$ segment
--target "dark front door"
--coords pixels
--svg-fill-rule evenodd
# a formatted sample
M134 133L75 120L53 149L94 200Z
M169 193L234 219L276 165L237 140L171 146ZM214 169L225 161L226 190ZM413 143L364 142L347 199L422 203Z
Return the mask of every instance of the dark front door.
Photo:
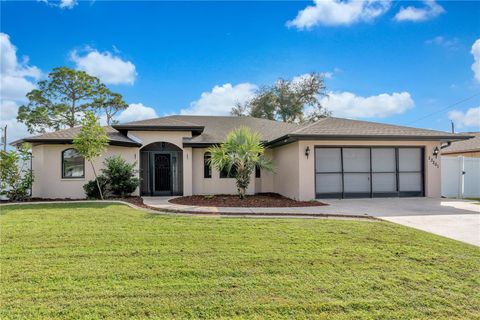
M172 193L171 158L171 154L156 153L158 154L154 154L154 175L153 180L154 194L159 195L168 195Z

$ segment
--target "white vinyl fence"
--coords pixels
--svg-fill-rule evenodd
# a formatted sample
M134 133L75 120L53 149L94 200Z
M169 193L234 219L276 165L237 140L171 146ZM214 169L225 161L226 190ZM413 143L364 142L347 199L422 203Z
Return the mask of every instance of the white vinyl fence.
M476 198L480 197L480 158L470 158L461 156L457 157L447 157L443 156L441 159L441 168L442 196L446 197L467 198Z

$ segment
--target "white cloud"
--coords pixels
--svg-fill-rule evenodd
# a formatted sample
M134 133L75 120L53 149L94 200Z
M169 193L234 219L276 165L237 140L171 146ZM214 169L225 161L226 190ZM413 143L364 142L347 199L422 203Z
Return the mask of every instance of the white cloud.
M455 49L458 47L459 43L459 42L458 38L456 38L448 39L442 36L439 36L435 37L424 42L429 45L436 45L444 47L450 49Z
M332 112L333 116L352 118L383 118L402 113L414 107L415 103L408 92L393 93L391 94L383 93L378 95L366 97L358 96L350 92L330 92L328 96L321 99L322 105Z
M19 100L25 99L26 94L35 87L33 80L37 80L41 76L41 72L37 67L28 65L28 59L26 56L20 62L17 57L17 48L12 44L8 35L4 33L0 33L0 99Z
M71 60L75 63L78 70L83 70L89 74L97 77L107 84L133 84L137 74L135 65L130 61L125 61L109 52L108 51L100 52L94 49L88 49L85 55L81 56L76 50L72 51L71 56Z
M16 119L16 110L14 110L15 112L15 118L5 119L4 120L3 115L0 121L0 127L3 128L7 125L7 139L8 143L10 143L16 140L27 137L31 135L28 131L26 126L22 123L19 123ZM3 107L3 104L0 105ZM17 109L18 111L18 107L17 105Z
M41 72L37 67L28 65L28 57L23 57L20 62L17 56L17 48L11 42L9 35L0 32L0 125L2 127L8 126L7 133L7 139L9 143L13 141L29 135L26 127L24 124L17 122L16 118L18 111L18 104L26 100L25 95L35 87L34 81L41 77Z
M450 111L448 114L449 119L453 121L458 128L467 127L472 127L476 129L476 130L480 130L480 106L475 108L470 108L465 112L457 110Z
M59 7L63 9L70 9L74 7L74 6L78 4L76 0L61 0L60 3Z
M480 82L480 39L477 39L473 45L472 44L471 54L473 55L474 61L474 62L471 67L474 73L474 76L476 80Z
M203 92L198 100L191 103L189 108L183 109L181 110L180 114L197 115L229 115L231 110L235 105L237 103L244 103L253 97L257 89L256 85L249 83L243 83L233 86L229 83L220 86L216 86L209 92Z
M78 1L76 0L61 0L59 1L39 0L37 1L43 2L49 6L54 7L58 7L62 9L71 9L78 4Z
M0 95L1 99L20 100L26 100L26 94L36 87L34 84L26 78L22 77L18 77L6 75L2 75L0 78Z
M0 100L0 111L1 109L0 118L0 126L2 129L7 125L7 139L8 143L30 135L28 131L26 126L22 123L17 122L16 118L18 111L18 105L15 101L7 100Z
M136 121L154 118L158 117L157 112L153 108L145 106L141 103L131 103L128 108L121 112L117 119L121 123Z
M315 26L322 25L330 26L349 25L360 22L366 22L371 21L380 16L390 9L391 1L387 0L385 1L369 0L350 0L346 1L338 0L314 0L314 5L299 11L295 19L287 22L287 27L295 27L299 29L309 29Z
M411 6L406 7L402 7L399 12L395 15L394 19L397 21L414 21L414 22L427 20L432 19L445 12L445 9L441 6L437 4L434 0L427 0L422 2L424 2L424 6L420 8Z
M18 111L18 107L15 101L7 100L1 100L0 103L0 108L1 112L0 116L0 120L4 120L9 119L16 118Z
M326 72L324 73L323 74L324 78L327 79L332 79L333 77L333 72Z

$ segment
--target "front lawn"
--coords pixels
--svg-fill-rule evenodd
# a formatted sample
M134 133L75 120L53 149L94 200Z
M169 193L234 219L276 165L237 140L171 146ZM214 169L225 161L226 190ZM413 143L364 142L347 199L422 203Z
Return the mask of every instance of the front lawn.
M0 319L67 318L71 319L128 318L313 318L390 318L478 318L480 313L480 248L386 222L307 219L255 219L163 216L150 214L121 205L95 204L44 204L1 208L1 246Z

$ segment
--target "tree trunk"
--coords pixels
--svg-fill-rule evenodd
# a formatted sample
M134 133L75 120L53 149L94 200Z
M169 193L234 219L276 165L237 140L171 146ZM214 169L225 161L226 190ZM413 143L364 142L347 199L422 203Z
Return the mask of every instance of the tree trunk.
M245 194L246 192L245 188L238 188L239 197L240 199L244 199L245 198Z
M96 182L99 192L101 199L102 200L104 200L103 194L97 177L96 171L95 169L92 161L90 161L94 174Z
M240 200L245 198L246 190L247 189L250 182L250 176L249 172L237 172L236 181L237 188ZM239 170L241 169L236 169Z

